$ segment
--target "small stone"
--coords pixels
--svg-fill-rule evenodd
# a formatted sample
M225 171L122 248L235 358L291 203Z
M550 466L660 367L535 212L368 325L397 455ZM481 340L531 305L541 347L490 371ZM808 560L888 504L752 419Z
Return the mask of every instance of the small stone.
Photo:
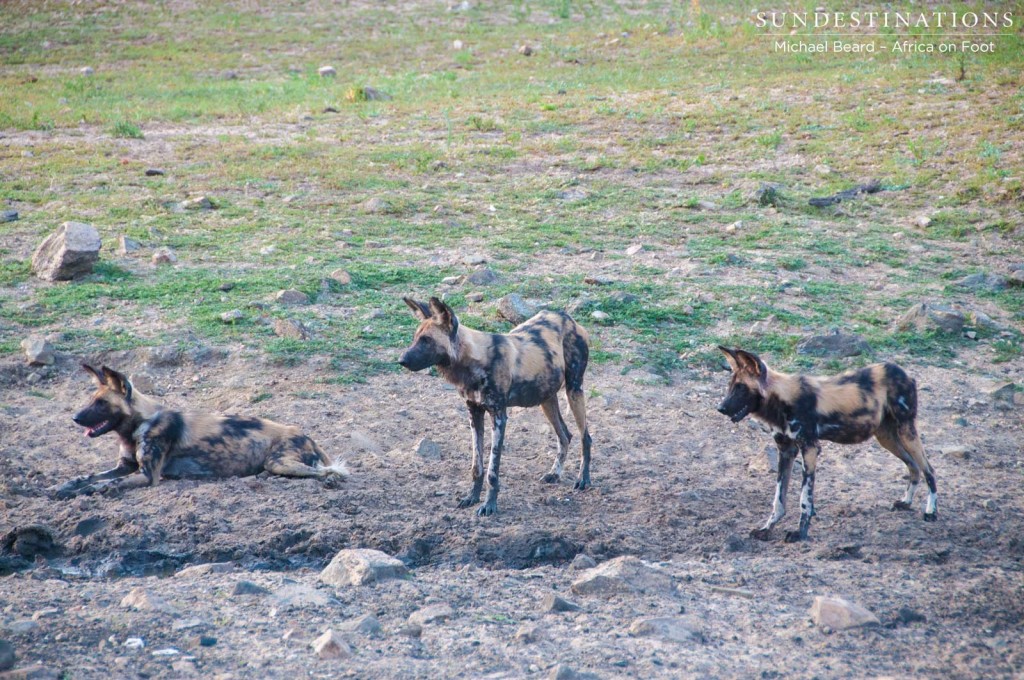
M548 593L545 597L542 604L542 611L551 613L570 612L579 611L581 608L579 604L563 598L554 593Z
M135 587L121 600L120 605L125 608L134 609L140 611L149 611L175 615L179 614L178 609L159 596L149 591L142 587Z
M618 304L633 304L639 302L639 298L637 295L623 291L613 291L608 298L611 302Z
M180 350L173 346L159 346L147 348L143 351L146 365L151 368L170 367L180 365L182 358L182 354Z
M152 263L156 265L165 264L171 264L176 263L178 259L174 251L168 247L161 247L154 251L151 258Z
M272 600L279 608L298 609L321 607L328 605L331 601L331 597L325 592L314 587L299 583L284 586L273 593Z
M242 580L237 582L232 592L232 597L251 596L262 596L270 594L271 591L250 581Z
M158 649L151 652L151 655L157 657L167 657L176 656L180 654L179 650L172 648L161 648L163 649Z
M323 65L318 70L318 74L323 78L331 78L336 77L337 73L335 68L329 65Z
M94 71L93 67L89 66L84 66L79 69L80 75L88 77L93 75Z
M552 669L548 676L550 680L599 680L600 676L596 674L588 672L580 672L575 670L566 664L559 664Z
M473 285L481 286L493 284L499 280L498 274L488 267L484 267L474 271L465 278L466 282Z
M570 569L577 571L587 570L597 566L596 561L588 555L581 553L574 557L570 565Z
M394 98L387 92L371 87L361 87L357 88L351 88L346 94L346 99L351 102L368 101L389 101Z
M139 251L142 247L140 242L124 235L120 235L118 241L118 254L123 255L127 255Z
M285 289L277 292L274 297L274 301L280 304L289 305L304 305L309 304L310 300L307 294L301 291L294 289Z
M420 638L422 634L422 626L418 625L406 625L396 630L397 634L412 638Z
M981 272L964 277L954 283L954 287L976 291L997 292L1005 290L1009 286L1007 277L998 274Z
M99 258L99 252L102 246L98 231L90 224L69 221L62 224L58 230L46 237L34 253L31 266L32 270L38 278L49 281L68 280L90 273Z
M145 171L145 175L150 177L157 176L162 176L166 174L163 169L155 168L147 168Z
M202 210L212 210L217 206L206 196L196 196L188 199L182 202L181 207L185 210L191 210L195 211Z
M728 225L724 230L729 233L734 233L738 231L738 230L742 228L742 221L738 221Z
M336 269L330 273L329 277L338 284L344 286L350 285L352 282L352 278L350 273L343 269Z
M527 44L525 44L520 46L517 50L519 54L527 57L532 56L535 52L534 48Z
M932 219L925 215L920 215L914 218L914 223L918 228L925 229L929 227L932 223Z
M41 629L41 623L30 619L21 619L6 624L5 629L6 633L13 636L28 635L35 633Z
M718 205L710 201L704 200L699 200L696 205L699 209L704 210L718 210Z
M449 276L442 279L441 283L445 285L456 285L462 282L464 278L463 276Z
M428 438L422 438L417 443L415 449L416 455L422 458L430 460L440 460L442 456L441 448L439 445Z
M515 292L499 298L497 306L497 312L500 317L508 321L514 325L519 325L536 314L536 309Z
M380 551L369 549L344 549L337 553L328 566L324 568L319 577L322 582L336 586L358 586L404 576L407 572L405 565L399 560Z
M1011 382L997 382L984 389L985 394L997 408L1010 409L1014 404L1014 396L1016 392L1016 386Z
M876 625L880 623L878 618L873 614L859 605L838 597L816 596L810 610L811 617L815 624L823 628L827 627L833 630L841 630L870 625Z
M201 635L194 639L195 643L200 647L211 647L217 645L217 640L215 637L207 635Z
M185 578L194 578L211 574L220 574L233 572L236 568L235 564L231 562L211 562L186 567L176 572L174 577Z
M513 638L515 642L523 644L531 644L537 642L545 637L543 629L535 624L528 623L521 626L515 633Z
M997 511L999 508L999 504L993 499L987 499L982 503L982 507L987 511Z
M467 301L472 302L482 302L484 298L483 293L479 292L471 292L466 295Z
M457 39L453 41L452 46L453 49L459 51L457 50L462 50L464 46L464 44L462 40Z
M608 319L611 317L607 313L600 310L596 310L591 313L591 317L596 320L603 321Z
M1012 285L1017 286L1024 286L1024 269L1016 269L1011 272L1007 278L1007 282Z
M831 174L832 170L828 165L823 164L819 164L814 167L814 172L819 175L823 176L827 176Z
M826 335L818 335L806 337L797 344L797 353L820 357L836 358L856 356L870 351L870 347L860 335L841 333L837 331Z
M235 309L225 312L220 315L220 319L227 324L233 324L244 319L245 317L244 313L238 309Z
M171 627L172 631L193 630L193 629L209 627L210 624L199 618L191 618L187 619L179 620L173 623Z
M16 661L16 656L14 647L7 640L0 640L0 671L5 671L13 668Z
M681 643L700 641L704 638L699 625L696 621L688 618L670 617L654 617L634 620L628 632L631 637L656 637L667 641Z
M749 551L751 546L749 542L743 536L736 534L731 534L725 540L723 548L725 552L734 553L740 553Z
M673 579L667 572L633 556L622 556L605 562L600 565L585 572L571 586L572 592L577 595L607 595L638 592L665 593L673 590Z
M417 625L421 626L446 621L454 615L453 610L448 604L437 604L429 605L414 612L409 616L408 621L409 625Z
M55 618L61 614L61 610L56 608L47 608L45 609L37 610L31 617L33 621L38 621L42 619Z
M387 200L377 197L371 197L359 205L361 212L368 214L383 214L391 212L392 208L391 204Z
M0 213L0 223L4 223L16 221L19 219L19 215L18 211L14 210L5 210Z
M133 649L136 650L145 648L145 643L143 639L139 637L129 637L124 640L123 646L129 649Z
M352 657L352 650L348 643L331 629L327 629L322 635L312 642L312 647L319 658L324 659L343 659Z
M276 245L267 245L269 246L262 247L259 252L261 256L268 256L276 252Z
M951 307L924 302L913 305L897 322L897 329L904 331L915 329L920 330L937 329L947 333L959 335L962 331L966 320L964 315Z
M338 628L345 632L351 632L371 636L377 635L382 632L382 628L377 618L371 614L367 614L345 622Z
M625 252L629 256L634 256L644 251L644 246L641 244L635 244L628 247Z
M471 266L475 266L484 264L488 261L486 256L482 254L477 253L467 255L463 258L463 262L467 265Z
M926 622L926 617L913 609L904 606L899 608L896 619L903 624L907 624L921 622Z
M44 338L39 336L31 336L22 340L20 344L26 356L27 363L32 366L52 365L55 361L55 355L53 346Z

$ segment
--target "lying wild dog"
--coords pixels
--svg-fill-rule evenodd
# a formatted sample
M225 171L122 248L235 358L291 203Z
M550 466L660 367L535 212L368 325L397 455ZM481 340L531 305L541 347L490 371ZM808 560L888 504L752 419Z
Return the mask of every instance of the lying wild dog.
M508 408L541 406L558 439L558 454L550 471L541 480L554 484L560 481L571 437L561 415L557 394L564 384L569 405L582 438L582 457L575 488L582 491L590 486L591 437L587 428L586 402L582 386L589 355L588 333L564 312L542 311L507 334L494 334L477 331L461 326L451 307L433 296L427 304L403 298L420 322L412 344L402 355L398 363L412 371L419 371L434 365L447 381L457 387L469 409L473 434L472 491L458 503L461 509L479 503L484 479L483 464L484 414L490 413L492 421L492 442L487 470L489 488L486 502L479 507L477 514L483 516L495 514L499 487L499 472Z
M925 522L937 520L935 476L916 431L917 393L915 381L894 363L878 364L828 377L783 374L769 369L757 355L745 351L720 347L733 371L727 396L717 409L737 423L749 414L770 426L779 452L778 474L773 510L765 525L750 534L755 538L767 541L771 528L783 518L792 464L798 452L802 454L803 474L799 531L786 532L785 541L806 540L811 517L815 514L813 500L816 466L821 440L847 444L862 443L874 435L879 444L902 460L910 472L910 482L903 499L894 503L893 509L910 510L922 472L929 490L924 515Z
M168 409L134 389L126 376L105 366L99 370L83 363L83 368L92 375L98 387L90 403L73 417L75 423L86 428L85 433L90 439L114 431L120 440L120 458L117 466L111 470L74 479L58 488L57 498L67 498L80 494L155 485L162 479L205 479L253 475L265 470L273 474L296 477L346 477L348 473L343 463L331 461L312 440L297 428L258 418L189 413Z

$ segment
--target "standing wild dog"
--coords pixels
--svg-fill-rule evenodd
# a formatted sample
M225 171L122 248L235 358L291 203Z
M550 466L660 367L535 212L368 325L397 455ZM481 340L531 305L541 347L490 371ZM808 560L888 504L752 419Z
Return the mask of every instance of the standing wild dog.
M717 409L737 423L749 414L771 426L779 453L777 484L772 514L763 527L750 533L755 539L768 540L770 530L785 515L785 503L792 465L797 453L801 452L804 470L801 497L801 517L798 531L786 532L785 541L806 540L811 517L815 514L813 499L816 466L821 440L847 444L862 443L874 435L879 444L902 460L910 472L910 482L903 499L894 503L893 509L910 510L922 473L929 489L924 515L925 522L937 520L935 476L916 431L917 399L916 383L899 366L890 363L878 364L828 377L783 374L769 369L757 355L745 351L720 347L733 371L727 396Z
M74 479L61 486L56 492L58 498L68 498L74 495L159 484L160 478L175 479L189 478L204 479L253 475L265 470L273 474L296 477L346 477L348 473L343 463L331 461L312 440L297 428L258 418L187 413L168 409L134 389L126 376L105 366L100 371L83 363L83 368L91 374L98 386L90 403L73 417L75 423L86 428L85 435L92 438L114 431L120 440L120 458L117 466L111 470Z
M558 439L558 453L550 472L541 478L545 482L556 483L560 481L571 437L561 415L557 394L564 384L569 405L582 438L582 457L575 489L583 490L590 486L591 437L587 428L586 403L582 386L589 355L588 333L564 312L542 311L507 334L492 334L466 328L460 324L452 308L434 296L428 304L403 298L420 322L412 344L401 356L399 364L415 372L434 365L447 381L457 387L470 412L473 435L472 491L458 503L461 509L479 503L483 484L484 414L490 413L492 421L492 442L487 470L489 488L486 502L479 507L477 514L483 516L495 514L499 487L499 472L508 408L541 406Z

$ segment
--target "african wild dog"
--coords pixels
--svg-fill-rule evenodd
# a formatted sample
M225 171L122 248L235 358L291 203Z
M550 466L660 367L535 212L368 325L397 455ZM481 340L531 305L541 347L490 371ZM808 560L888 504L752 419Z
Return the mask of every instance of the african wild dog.
M765 525L751 533L754 538L768 540L770 529L785 515L785 503L792 465L797 453L802 454L803 474L799 531L786 532L785 541L806 540L811 517L815 514L813 500L816 464L822 440L846 444L862 443L874 435L879 444L902 460L909 470L910 482L903 499L894 503L893 509L910 510L922 472L929 490L924 515L925 522L937 520L935 476L916 431L917 399L916 383L899 366L890 363L878 364L828 377L783 374L769 369L757 355L745 351L720 347L733 371L727 396L717 409L737 423L749 414L772 427L779 454L777 482L773 511Z
M312 440L297 428L258 418L189 413L168 409L134 389L126 376L105 366L99 370L83 364L99 386L90 403L73 417L75 423L86 428L85 435L92 438L114 431L120 439L120 458L117 466L111 470L74 479L59 487L55 495L60 498L157 484L162 478L173 479L189 478L204 479L253 475L265 470L273 474L296 477L346 477L348 473L343 463L331 461Z
M398 363L413 372L434 366L447 381L457 387L469 409L473 434L472 491L458 503L461 509L479 503L484 478L483 457L484 415L490 413L492 421L492 442L487 472L489 488L485 503L479 507L477 514L483 517L497 512L500 461L507 418L507 408L541 406L558 439L558 454L551 469L541 480L552 484L560 481L571 437L559 411L558 392L564 384L569 405L582 438L582 457L575 488L582 491L590 486L591 437L588 430L585 397L582 386L589 355L589 336L567 313L542 311L507 334L493 334L462 327L450 306L433 296L428 304L403 298L420 322L412 344L401 356Z

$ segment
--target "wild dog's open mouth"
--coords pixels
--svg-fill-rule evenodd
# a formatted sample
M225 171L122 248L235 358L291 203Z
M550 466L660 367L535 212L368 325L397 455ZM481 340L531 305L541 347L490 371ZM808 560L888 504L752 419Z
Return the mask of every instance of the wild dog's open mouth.
M102 435L109 431L112 427L111 421L102 421L102 422L94 426L86 428L84 435L93 438Z
M731 417L731 421L735 423L739 422L748 414L750 410L750 406L744 406L741 410L732 416Z

